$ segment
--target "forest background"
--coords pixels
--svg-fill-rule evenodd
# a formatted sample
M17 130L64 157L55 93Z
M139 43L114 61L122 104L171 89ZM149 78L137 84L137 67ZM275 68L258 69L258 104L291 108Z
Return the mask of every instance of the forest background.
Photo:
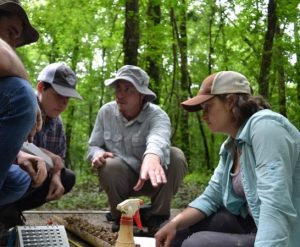
M37 75L43 67L52 62L65 61L76 73L79 80L77 88L84 100L80 101L70 100L68 109L62 114L66 132L68 150L66 164L77 173L77 183L72 193L58 202L47 204L46 208L83 209L100 209L107 206L105 193L99 189L96 176L86 159L87 144L99 108L107 102L113 100L113 92L103 84L104 80L112 77L118 68L125 64L133 64L144 68L151 77L150 87L158 96L156 102L169 114L172 125L172 145L179 147L184 151L189 163L189 173L184 180L184 184L173 201L173 207L184 207L188 202L202 191L218 161L218 153L220 145L227 136L220 134L211 134L201 119L201 113L187 113L180 106L180 102L198 93L200 82L208 75L221 70L234 70L242 73L250 80L255 94L261 94L271 103L273 110L287 116L299 130L300 124L300 30L300 0L229 0L62 0L23 0L22 3L27 11L34 26L39 30L40 38L37 43L18 49L18 53L22 59L30 75L31 83L35 88Z

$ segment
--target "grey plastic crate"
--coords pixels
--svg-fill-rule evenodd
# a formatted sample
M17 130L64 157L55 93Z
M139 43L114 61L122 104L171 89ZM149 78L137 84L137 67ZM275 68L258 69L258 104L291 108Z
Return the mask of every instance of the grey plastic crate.
M47 226L18 226L16 230L17 232L16 247L70 247L65 229L65 227L61 225L49 225Z

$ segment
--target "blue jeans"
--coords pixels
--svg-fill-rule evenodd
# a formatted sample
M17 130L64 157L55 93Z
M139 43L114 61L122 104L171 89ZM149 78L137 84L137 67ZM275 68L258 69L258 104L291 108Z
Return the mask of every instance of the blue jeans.
M13 164L20 149L34 125L36 116L37 104L37 99L31 86L27 81L17 77L7 77L3 78L0 78L0 206L13 202L22 197L29 188L31 181L29 175L18 166Z

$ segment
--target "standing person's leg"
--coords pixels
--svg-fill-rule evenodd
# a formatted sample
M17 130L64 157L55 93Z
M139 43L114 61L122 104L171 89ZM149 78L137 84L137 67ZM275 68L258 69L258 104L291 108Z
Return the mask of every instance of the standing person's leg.
M0 83L0 158L1 162L0 167L0 206L14 201L20 198L27 190L30 185L31 181L28 175L18 167L12 168L10 167L16 158L16 156L34 125L36 117L37 103L36 97L31 86L27 81L17 77L8 77L6 78L1 78ZM18 180L9 179L9 183L5 181L8 175L13 177L10 178L18 177ZM17 182L21 182L21 186L17 186Z
M183 246L188 247L199 246L210 246L215 247L220 246L224 247L235 246L243 246L247 247L254 246L256 226L251 216L248 216L245 218L238 216L232 214L224 208L221 208L219 211L200 222L186 229L181 230L176 233L176 236L173 242L173 246L176 247Z

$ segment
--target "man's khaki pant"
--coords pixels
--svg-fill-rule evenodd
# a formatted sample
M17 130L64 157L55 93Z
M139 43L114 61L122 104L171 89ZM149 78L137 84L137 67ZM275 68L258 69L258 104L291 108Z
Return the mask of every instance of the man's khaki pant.
M118 157L111 158L107 159L106 165L100 168L98 172L100 184L107 194L112 215L116 219L120 217L120 213L116 208L119 203L131 197L137 197L142 195L151 197L151 214L159 216L170 216L171 200L176 193L187 171L187 162L183 152L179 148L171 147L170 156L170 163L167 169L164 168L167 179L167 183L155 188L151 185L151 181L147 180L141 190L137 192L132 189L136 184L139 178L139 174L138 174Z

